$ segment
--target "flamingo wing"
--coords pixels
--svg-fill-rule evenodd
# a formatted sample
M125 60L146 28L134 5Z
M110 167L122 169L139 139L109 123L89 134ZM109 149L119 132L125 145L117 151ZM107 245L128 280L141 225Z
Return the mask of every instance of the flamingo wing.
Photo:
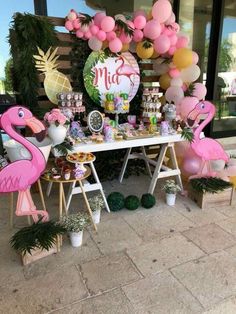
M33 171L31 162L28 160L21 160L12 163L3 168L0 172L0 193L14 192L15 191L24 190L36 180L31 180L34 175L34 171Z
M196 153L203 159L207 161L208 160L223 160L227 162L228 162L229 158L225 151L224 150L221 144L215 140L210 138L202 138L197 145L196 149Z

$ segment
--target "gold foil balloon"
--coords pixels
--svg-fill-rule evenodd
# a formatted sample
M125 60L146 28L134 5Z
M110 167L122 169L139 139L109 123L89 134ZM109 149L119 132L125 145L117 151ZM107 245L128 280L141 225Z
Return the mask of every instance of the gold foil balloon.
M137 44L136 51L137 55L142 59L147 59L151 58L154 52L154 49L152 43L148 48L144 47L146 46L146 43L144 42L140 42Z
M172 78L166 73L162 75L161 74L159 81L160 87L165 90L170 86L170 83Z

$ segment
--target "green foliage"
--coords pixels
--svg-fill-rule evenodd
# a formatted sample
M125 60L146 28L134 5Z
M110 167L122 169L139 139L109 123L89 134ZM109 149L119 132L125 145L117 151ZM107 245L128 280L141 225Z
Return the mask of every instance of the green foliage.
M166 181L162 189L168 194L176 194L176 193L181 191L181 189L179 185L175 183L175 180L171 179L170 180L166 180Z
M219 67L218 72L226 72L230 70L234 58L232 52L233 46L231 42L227 39L225 38L221 43L220 49L219 62Z
M188 88L184 93L184 96L187 97L188 96L193 97L194 88L194 84L192 83L191 82Z
M55 145L54 148L55 149L57 150L60 155L65 156L70 152L73 150L73 146L67 141L64 141L63 143Z
M27 14L16 13L13 17L11 24L9 37L9 41L11 48L11 55L13 59L13 75L17 91L20 95L19 102L27 106L32 110L38 106L37 101L37 90L39 87L38 75L35 67L35 63L32 56L37 53L37 46L46 51L50 46L54 46L57 42L56 33L52 24L45 18Z
M56 243L57 237L58 235L62 235L65 231L64 227L57 223L53 221L42 222L42 220L37 221L39 222L34 223L30 226L25 227L21 229L13 235L10 241L11 246L17 251L24 255L27 253L31 254L31 251L37 248L48 250Z
M143 194L141 198L141 203L142 207L147 208L145 209L149 209L151 208L156 204L156 200L154 196L152 194L148 193L144 194Z
M5 74L5 78L4 83L6 93L7 92L11 92L13 91L12 76L12 72L13 62L12 58L11 58L7 60L4 70Z
M125 203L125 199L123 195L124 194L122 194L118 192L113 192L108 195L107 200L109 207L111 211L118 211L124 208Z
M201 177L203 178L199 178L191 179L190 182L191 185L194 190L200 193L206 193L206 192L210 193L215 194L226 189L233 186L232 185L230 182L225 181L220 178L212 177Z
M194 140L194 134L191 128L187 127L184 127L181 134L181 137L190 143L192 143Z
M135 210L139 207L140 203L140 201L138 197L134 195L130 195L126 197L125 200L125 208L129 210Z
M132 36L134 31L128 24L123 21L119 19L115 21L115 24L118 30L123 32L126 34L124 35L131 36Z

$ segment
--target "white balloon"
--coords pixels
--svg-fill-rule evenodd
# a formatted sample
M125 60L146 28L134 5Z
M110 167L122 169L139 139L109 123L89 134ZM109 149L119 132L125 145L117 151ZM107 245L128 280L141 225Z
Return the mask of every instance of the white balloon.
M133 41L132 41L129 46L129 51L133 53L136 53L136 49L137 43Z
M88 41L88 44L91 50L96 51L97 51L101 50L102 46L102 42L95 37L91 37Z
M175 86L182 87L183 83L182 79L179 77L177 78L172 78L170 84L171 86Z
M193 64L189 66L189 67L182 70L181 69L180 76L184 83L185 82L193 82L197 80L199 78L200 74L200 69L198 65Z
M114 16L115 20L120 20L124 22L126 22L126 17L122 14L118 14Z
M166 91L165 96L166 100L170 103L170 102L174 102L175 105L179 104L180 102L184 97L184 93L181 87L175 86L170 86Z
M161 75L167 73L169 71L169 67L168 64L164 63L160 64L158 64L154 62L153 65L153 69L157 75Z

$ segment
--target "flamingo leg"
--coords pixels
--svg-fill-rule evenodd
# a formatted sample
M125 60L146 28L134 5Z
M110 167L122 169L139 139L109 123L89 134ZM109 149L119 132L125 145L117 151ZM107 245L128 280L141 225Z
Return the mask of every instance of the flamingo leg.
M30 190L29 188L24 191L19 191L17 203L16 212L15 212L17 216L32 215L34 222L37 222L39 218L38 219L38 215L41 215L43 217L43 221L45 221L49 219L47 211L39 210L37 210L35 205L33 201L31 195Z

